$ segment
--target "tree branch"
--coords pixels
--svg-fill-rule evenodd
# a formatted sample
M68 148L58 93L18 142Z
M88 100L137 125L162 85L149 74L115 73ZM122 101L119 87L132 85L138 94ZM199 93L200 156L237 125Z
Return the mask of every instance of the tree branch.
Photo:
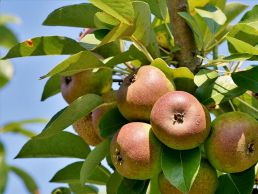
M179 12L187 11L188 6L187 1L188 0L167 0L168 9L172 26L172 33L174 37L176 45L180 47L180 49L176 54L175 56L179 63L178 64L179 67L187 67L193 72L195 72L197 68L200 64L200 59L197 57L198 51L195 44L193 34L192 32L184 20L178 13Z

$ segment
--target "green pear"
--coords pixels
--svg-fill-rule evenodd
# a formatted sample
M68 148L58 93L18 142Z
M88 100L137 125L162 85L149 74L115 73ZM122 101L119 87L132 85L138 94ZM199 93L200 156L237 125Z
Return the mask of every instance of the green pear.
M218 186L218 182L217 173L215 169L205 160L202 160L198 173L190 189L189 194L214 194ZM159 187L161 194L184 194L180 191L168 181L165 177L163 173L161 173L159 177Z
M113 138L111 143L110 150L111 158L114 165L116 169L122 176L130 179L134 179L143 180L151 178L155 175L159 174L160 170L160 160L161 146L159 142L155 137L151 130L151 125L146 123L138 122L132 122L123 126L116 134Z
M87 144L95 146L102 142L105 139L100 135L99 124L101 119L103 115L111 109L115 107L115 104L113 103L104 103L98 107L92 112L88 115L83 117L74 123L73 126L75 130L79 135Z
M111 90L112 84L112 71L108 69L103 69L103 68L96 71L90 69L73 75L71 76L62 77L61 80L61 92L64 98L69 104L75 100L79 97L88 93L92 93L96 94L101 95Z
M158 99L160 97L170 91L174 91L175 87L172 81L168 80L165 74L159 69L153 66L148 65L140 67L137 71L125 78L117 93L117 101L118 107L121 113L124 117L130 121L149 121L150 117L150 113L152 108L154 104Z
M175 92L170 92L164 95L155 103L151 113L150 122L151 120L152 129L154 133L160 141L169 147L174 149L183 150L191 149L196 147L203 143L209 134L210 128L210 116L208 112L202 105L194 96L189 93L182 91L173 91Z
M212 122L211 133L205 144L205 148L208 158L210 162L217 170L228 173L234 173L241 172L246 170L258 162L258 122L254 118L247 114L242 112L229 112L223 114L219 116Z

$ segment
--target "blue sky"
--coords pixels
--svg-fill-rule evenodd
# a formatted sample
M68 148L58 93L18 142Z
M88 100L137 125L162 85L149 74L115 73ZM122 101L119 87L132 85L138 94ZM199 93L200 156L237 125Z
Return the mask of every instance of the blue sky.
M39 117L49 119L58 111L67 105L66 104L60 94L44 102L40 102L41 95L43 90L44 84L46 80L38 80L38 78L46 73L67 56L52 56L48 57L19 58L12 60L15 70L15 74L13 79L4 89L0 90L0 126L6 122ZM22 22L20 25L9 25L16 33L20 41L37 36L50 35L56 35L67 36L76 40L82 29L78 28L58 27L49 27L41 25L46 16L55 9L65 5L81 3L87 1L71 0L0 0L0 13L8 13L13 14L21 18ZM0 136L0 140L4 142L8 153L7 157L8 163L21 167L30 173L35 178L39 185L41 193L46 194L51 192L58 184L47 183L57 170L74 161L73 159L23 159L13 160L13 159L27 139L18 135L9 135ZM16 193L23 194L27 193L19 179L12 175L9 180L6 194L12 194ZM37 125L29 127L34 131L38 133L42 130L44 126ZM244 4L254 5L255 1L242 1ZM225 44L220 52L226 53Z

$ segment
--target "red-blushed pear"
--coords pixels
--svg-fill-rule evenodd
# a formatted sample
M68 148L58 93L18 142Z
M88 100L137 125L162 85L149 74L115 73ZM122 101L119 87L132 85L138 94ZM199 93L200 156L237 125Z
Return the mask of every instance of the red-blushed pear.
M113 138L111 143L110 150L111 158L114 165L117 171L123 176L130 179L134 179L143 180L148 179L159 173L161 169L160 166L160 158L161 146L159 142L155 137L151 130L151 125L141 122L132 122L123 126L116 134Z
M214 194L218 186L219 181L218 183L217 173L215 169L205 160L202 160L201 165L200 163L200 168L196 177L188 194ZM161 194L184 194L180 191L168 181L165 177L163 173L161 173L159 177L159 187Z
M151 112L151 116L150 118L153 132L159 140L169 147L175 149L181 150L185 150L194 148L198 146L205 141L209 134L210 128L210 116L208 112L196 98L192 95L186 92L182 91L173 91L175 92L170 92L162 96L155 104Z
M205 144L205 148L208 158L210 162L217 170L228 173L234 173L241 172L246 170L255 164L258 160L258 122L254 118L247 114L242 112L229 112L223 114L219 116L212 122L211 133Z
M172 81L168 80L165 74L159 69L153 66L148 65L141 67L135 72L125 78L117 93L117 101L118 107L121 113L124 117L130 121L149 121L150 115L151 110L154 104L158 99L160 97L170 91L174 91L175 87Z
M111 90L112 84L112 71L108 69L105 69L101 68L96 71L91 69L75 74L71 76L62 77L61 80L61 92L64 98L69 104L75 100L79 97L88 93L92 93L96 94L101 95Z
M101 105L88 115L83 117L74 123L73 126L75 130L79 135L87 144L95 146L103 141L104 138L100 136L99 124L101 119L103 115L111 109L115 107L115 104L113 103L105 103Z

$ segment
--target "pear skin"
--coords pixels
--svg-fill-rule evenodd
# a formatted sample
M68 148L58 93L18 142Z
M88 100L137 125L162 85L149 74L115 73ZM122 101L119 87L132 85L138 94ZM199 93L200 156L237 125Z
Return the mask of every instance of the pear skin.
M254 118L247 114L242 112L229 112L223 114L219 116L212 122L211 133L205 144L205 148L207 155L210 162L216 169L222 172L230 173L234 173L241 172L246 170L255 164L258 160L258 122Z
M132 122L123 126L117 133L113 138L111 143L110 150L111 158L114 165L117 171L123 176L130 179L134 179L143 180L151 178L155 175L159 174L160 170L160 158L161 146L159 142L155 137L151 130L151 125L146 123L138 122Z
M152 110L151 115L151 121L152 129L154 133L160 141L169 147L174 149L183 150L191 149L197 147L205 141L209 134L210 128L210 116L209 114L202 105L194 96L189 93L182 91L173 91L175 92L170 92L162 96L155 104Z
M101 95L111 90L112 82L112 71L108 69L100 69L96 71L96 72L92 70L88 70L75 74L71 76L62 77L61 80L61 92L63 97L69 104L75 100L79 97L88 93L92 93L96 94Z
M143 66L138 69L138 71L126 77L119 89L117 93L117 101L118 107L121 113L124 117L130 121L149 121L150 117L150 113L152 108L154 104L160 97L168 92L176 90L174 85L172 81L168 80L165 74L159 69L153 66L147 65L148 66Z

